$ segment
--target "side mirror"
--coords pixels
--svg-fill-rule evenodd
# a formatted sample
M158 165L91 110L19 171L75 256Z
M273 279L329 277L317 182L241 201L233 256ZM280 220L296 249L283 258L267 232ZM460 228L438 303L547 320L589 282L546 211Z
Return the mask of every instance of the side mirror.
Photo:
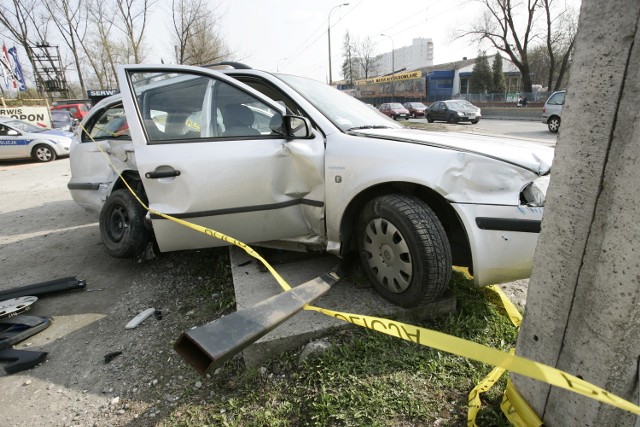
M7 131L6 135L9 136L18 136L21 134L18 131L11 129Z
M281 117L279 116L274 116L271 121L270 125L270 129L276 133L282 135L287 139L300 138L304 139L314 137L309 119L299 116L286 115Z

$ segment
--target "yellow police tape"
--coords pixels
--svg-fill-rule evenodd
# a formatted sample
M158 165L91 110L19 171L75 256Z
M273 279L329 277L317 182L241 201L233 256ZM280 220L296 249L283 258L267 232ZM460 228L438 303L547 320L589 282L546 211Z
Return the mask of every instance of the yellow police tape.
M542 422L537 415L521 397L508 378L506 390L503 395L503 399L500 406L503 412L512 425L520 427L538 427L542 425ZM476 422L476 417L481 405L480 395L490 389L501 377L507 370L496 366L487 376L483 378L473 390L469 394L467 423L468 427L477 427ZM487 286L488 290L493 292L500 300L500 307L504 308L511 321L517 329L521 325L522 317L520 313L501 289L497 285ZM510 354L515 354L515 349L511 349Z
M631 412L640 415L640 407L579 378L547 365L456 337L432 330L404 323L376 317L334 311L307 305L306 309L316 311L347 322L408 341L416 343L501 368L571 391Z
M585 396L630 412L640 415L640 407L579 378L552 367L476 343L436 331L388 319L342 312L306 305L305 309L322 313L328 316L382 333L470 359L478 361L532 378ZM194 230L237 246L262 263L272 274L285 292L291 289L287 282L279 275L271 265L248 245L222 233L151 209L144 203L121 175L109 157L84 128L81 126L83 132L89 135L116 174L144 209L150 212Z

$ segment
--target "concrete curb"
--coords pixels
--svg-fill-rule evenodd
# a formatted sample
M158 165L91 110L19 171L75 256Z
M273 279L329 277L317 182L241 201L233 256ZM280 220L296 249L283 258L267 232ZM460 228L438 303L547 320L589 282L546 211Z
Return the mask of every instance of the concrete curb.
M447 293L439 300L418 310L404 309L385 300L370 286L363 287L344 280L315 302L316 306L349 313L391 318L406 322L413 322L436 315L456 312L456 300L452 293ZM340 328L353 327L353 325L319 313L310 311L302 311L243 351L245 366L254 368L281 352L292 350L320 337L325 336ZM256 260L237 247L230 247L230 260L238 309L249 307L283 291L269 272L261 271ZM269 261L275 263L274 267L292 288L331 270L340 261L336 256L322 255L311 257L299 254L302 258L297 261L279 264L268 255L263 255Z
M521 108L510 108L488 107L480 107L482 110L482 119L489 119L512 120L540 121L542 114L542 108L533 107Z

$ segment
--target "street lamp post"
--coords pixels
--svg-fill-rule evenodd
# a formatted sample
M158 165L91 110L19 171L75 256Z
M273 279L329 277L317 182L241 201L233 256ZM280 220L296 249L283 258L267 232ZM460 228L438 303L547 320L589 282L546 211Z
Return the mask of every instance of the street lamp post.
M330 30L331 26L330 22L331 14L334 10L343 6L347 6L350 4L348 3L344 3L333 7L330 11L328 15L328 43L329 65L329 84L332 85L332 75L331 54L331 45Z
M380 35L386 37L388 37L391 41L392 48L391 55L391 63L392 79L391 83L392 93L392 100L396 101L395 100L395 83L394 79L395 75L395 68L394 51L395 51L393 38L391 36L384 34L381 33Z

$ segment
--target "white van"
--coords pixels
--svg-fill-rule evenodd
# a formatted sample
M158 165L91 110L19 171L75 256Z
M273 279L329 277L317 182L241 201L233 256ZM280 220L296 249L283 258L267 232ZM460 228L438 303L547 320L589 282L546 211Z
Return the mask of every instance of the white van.
M564 104L566 91L562 89L561 91L557 91L551 94L545 103L543 109L543 113L541 118L541 122L548 125L549 130L555 133L559 131L561 120L561 116L563 105Z

